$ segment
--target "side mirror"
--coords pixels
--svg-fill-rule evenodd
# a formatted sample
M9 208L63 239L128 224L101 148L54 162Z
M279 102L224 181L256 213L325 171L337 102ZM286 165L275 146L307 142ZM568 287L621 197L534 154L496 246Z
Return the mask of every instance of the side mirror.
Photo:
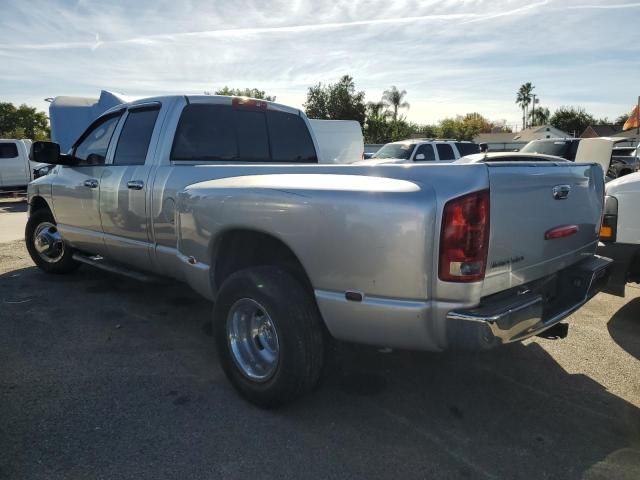
M415 158L416 161L421 161L425 160L425 155L423 154L417 154Z
M53 142L37 141L32 144L29 156L30 160L40 163L43 163L57 165L71 165L75 164L73 157L66 155L60 155L60 148L59 144Z

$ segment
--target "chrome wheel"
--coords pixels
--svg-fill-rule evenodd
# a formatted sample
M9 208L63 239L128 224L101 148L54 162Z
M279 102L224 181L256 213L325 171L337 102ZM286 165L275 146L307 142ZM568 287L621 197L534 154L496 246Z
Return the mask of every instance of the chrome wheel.
M49 222L43 222L36 227L33 236L33 244L36 251L41 259L48 263L56 263L64 256L64 243L55 225Z
M273 376L278 365L279 357L279 342L276 328L265 308L257 302L248 298L242 298L232 305L227 316L227 333L228 341L234 362L245 376L254 381L266 381Z

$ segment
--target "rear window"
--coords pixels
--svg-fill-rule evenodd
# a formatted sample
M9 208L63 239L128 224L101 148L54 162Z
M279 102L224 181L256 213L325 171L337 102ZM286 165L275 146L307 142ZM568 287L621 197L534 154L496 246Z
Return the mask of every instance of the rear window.
M17 147L15 143L0 143L0 159L5 159L18 157L18 152Z
M267 119L271 144L272 161L277 162L317 162L316 153L308 129L306 125L300 116L282 112L274 111L267 111Z
M534 140L525 145L520 151L524 153L537 153L562 157L571 160L575 158L575 153L577 150L579 142L575 141L575 142L563 140L552 140L538 141Z
M260 162L288 162L313 163L317 162L315 148L307 127L302 118L298 115L283 112L246 109L220 105L190 104L184 108L177 129L171 156L171 160L204 160Z
M456 142L456 146L460 154L460 156L464 156L472 154L480 153L480 148L478 144L474 143L470 143Z
M448 160L455 160L455 155L451 146L447 144L436 144L436 147L438 152L439 160L443 161Z

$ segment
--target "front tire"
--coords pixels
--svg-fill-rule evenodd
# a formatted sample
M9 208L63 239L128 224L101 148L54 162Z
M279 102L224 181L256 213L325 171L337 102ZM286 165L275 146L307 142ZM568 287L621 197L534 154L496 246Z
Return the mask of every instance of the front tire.
M312 390L319 380L322 370L324 357L322 320L312 295L293 275L276 266L264 266L243 270L232 274L223 284L219 292L214 309L213 330L222 367L231 383L246 400L261 407L272 408L287 404Z
M66 245L57 230L56 223L50 211L44 209L36 211L29 216L25 230L25 239L26 247L33 261L39 268L47 273L51 273L62 274L71 272L77 269L79 265L72 257L73 253L72 249Z

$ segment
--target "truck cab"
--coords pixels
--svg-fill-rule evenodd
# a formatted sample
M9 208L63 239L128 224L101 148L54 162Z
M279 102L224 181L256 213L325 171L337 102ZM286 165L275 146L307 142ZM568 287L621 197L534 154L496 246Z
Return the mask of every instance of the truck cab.
M366 163L370 164L383 163L428 162L452 162L464 156L476 153L480 153L480 146L474 142L464 141L458 141L446 139L423 139L412 139L389 143L385 145L372 155Z
M618 296L625 296L625 285L631 282L640 283L640 215L638 211L638 205L640 201L640 171L616 179L606 184L605 193L605 203L598 254L606 256L614 260L610 279L605 291Z
M33 179L33 170L42 165L29 161L29 152L31 145L31 140L8 139L0 139L0 189L17 189L26 187L29 182Z

